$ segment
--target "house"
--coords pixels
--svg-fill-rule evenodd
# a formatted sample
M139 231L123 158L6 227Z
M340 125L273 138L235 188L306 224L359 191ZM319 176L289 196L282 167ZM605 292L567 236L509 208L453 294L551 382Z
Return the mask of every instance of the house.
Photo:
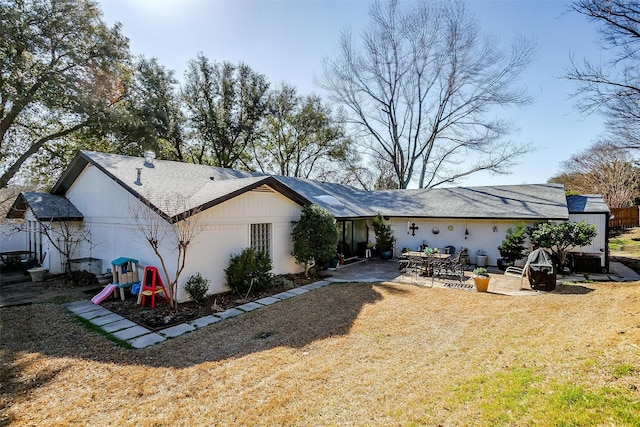
M143 225L151 222L164 228L197 220L201 229L190 248L177 295L179 302L188 298L181 285L197 271L210 280L210 293L226 291L224 270L231 256L250 246L268 249L276 274L299 272L301 268L292 257L291 222L299 218L302 206L313 203L323 206L334 216L341 232L340 251L347 256L364 256L367 242L374 242L371 220L379 212L388 219L397 238L396 252L405 247L416 249L423 243L435 248L450 245L469 248L472 264L477 250L485 251L494 266L498 255L497 248L504 238L507 229L520 223L531 224L543 221L566 221L571 219L563 186L554 184L492 186L410 190L366 191L345 185L198 165L142 158L86 151L80 151L49 194L42 196L42 205L66 199L70 205L64 209L80 213L83 232L90 237L81 242L72 257L89 256L102 260L106 270L111 260L124 256L138 259L141 265L158 265L158 259L149 244L141 238L140 223L133 217L144 218ZM15 201L7 217L31 219L30 215L41 209L30 194L25 193ZM177 270L175 248L162 244L159 249L171 273ZM52 258L46 267L56 272Z

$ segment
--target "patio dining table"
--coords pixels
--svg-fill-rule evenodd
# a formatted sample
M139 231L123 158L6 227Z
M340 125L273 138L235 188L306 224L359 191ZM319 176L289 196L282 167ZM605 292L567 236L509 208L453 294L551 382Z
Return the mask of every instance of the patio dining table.
M409 251L404 253L404 254L410 262L413 260L418 262L420 265L419 267L424 274L428 276L431 275L433 269L432 268L435 263L441 262L446 259L452 256L452 255L439 252L435 253L426 253L422 251Z

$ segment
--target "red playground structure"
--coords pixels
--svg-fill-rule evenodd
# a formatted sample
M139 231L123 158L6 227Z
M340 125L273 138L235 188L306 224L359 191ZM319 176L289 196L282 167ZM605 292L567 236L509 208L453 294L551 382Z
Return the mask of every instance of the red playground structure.
M140 302L142 306L144 306L146 297L151 296L151 308L155 309L155 298L157 293L163 293L164 296L169 303L171 302L169 295L161 278L156 267L146 266L144 272L144 277L141 285L140 294Z

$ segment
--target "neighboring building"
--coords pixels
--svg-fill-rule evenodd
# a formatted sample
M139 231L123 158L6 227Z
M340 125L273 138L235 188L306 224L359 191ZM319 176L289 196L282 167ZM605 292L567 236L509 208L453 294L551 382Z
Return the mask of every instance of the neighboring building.
M598 230L598 234L589 246L576 248L572 251L582 253L586 257L597 258L600 260L599 267L609 271L609 250L608 243L610 210L601 195L588 194L590 195L573 195L567 196L567 202L569 214L569 221L576 222L586 221L587 223L596 225Z
M78 154L47 196L42 199L45 204L48 198L65 198L82 217L84 231L89 233L91 244L84 242L77 252L78 257L91 257L103 260L103 270L109 266L111 260L124 256L138 259L141 265L159 266L159 261L146 241L141 240L132 212L145 212L165 227L188 218L197 218L204 229L190 247L185 268L181 276L178 301L187 299L182 286L191 275L199 272L210 281L210 293L226 291L224 271L231 256L250 246L267 249L273 261L275 274L301 272L292 255L291 222L298 219L303 205L313 203L323 206L336 218L342 236L339 250L347 256L363 256L368 242L375 242L370 221L379 212L389 220L397 240L396 253L403 247L414 249L425 243L432 247L456 246L468 248L472 264L477 250L484 250L494 266L498 257L497 248L504 238L507 229L519 223L531 224L542 221L568 221L570 217L563 185L551 184L380 191L369 192L344 185L198 165L85 151ZM7 217L25 217L26 206L33 209L31 196L23 195L16 200ZM166 260L170 260L169 271L174 273L177 261L169 245L162 248ZM55 272L57 267L51 262L46 267ZM605 233L606 223L600 232Z

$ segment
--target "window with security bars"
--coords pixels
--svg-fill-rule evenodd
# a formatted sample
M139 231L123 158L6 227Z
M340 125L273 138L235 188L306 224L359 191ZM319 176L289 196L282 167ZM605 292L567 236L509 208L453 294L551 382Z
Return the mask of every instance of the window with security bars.
M267 223L263 223L259 224L251 224L251 231L250 229L251 237L250 246L256 251L262 251L270 256L271 238L271 224Z

